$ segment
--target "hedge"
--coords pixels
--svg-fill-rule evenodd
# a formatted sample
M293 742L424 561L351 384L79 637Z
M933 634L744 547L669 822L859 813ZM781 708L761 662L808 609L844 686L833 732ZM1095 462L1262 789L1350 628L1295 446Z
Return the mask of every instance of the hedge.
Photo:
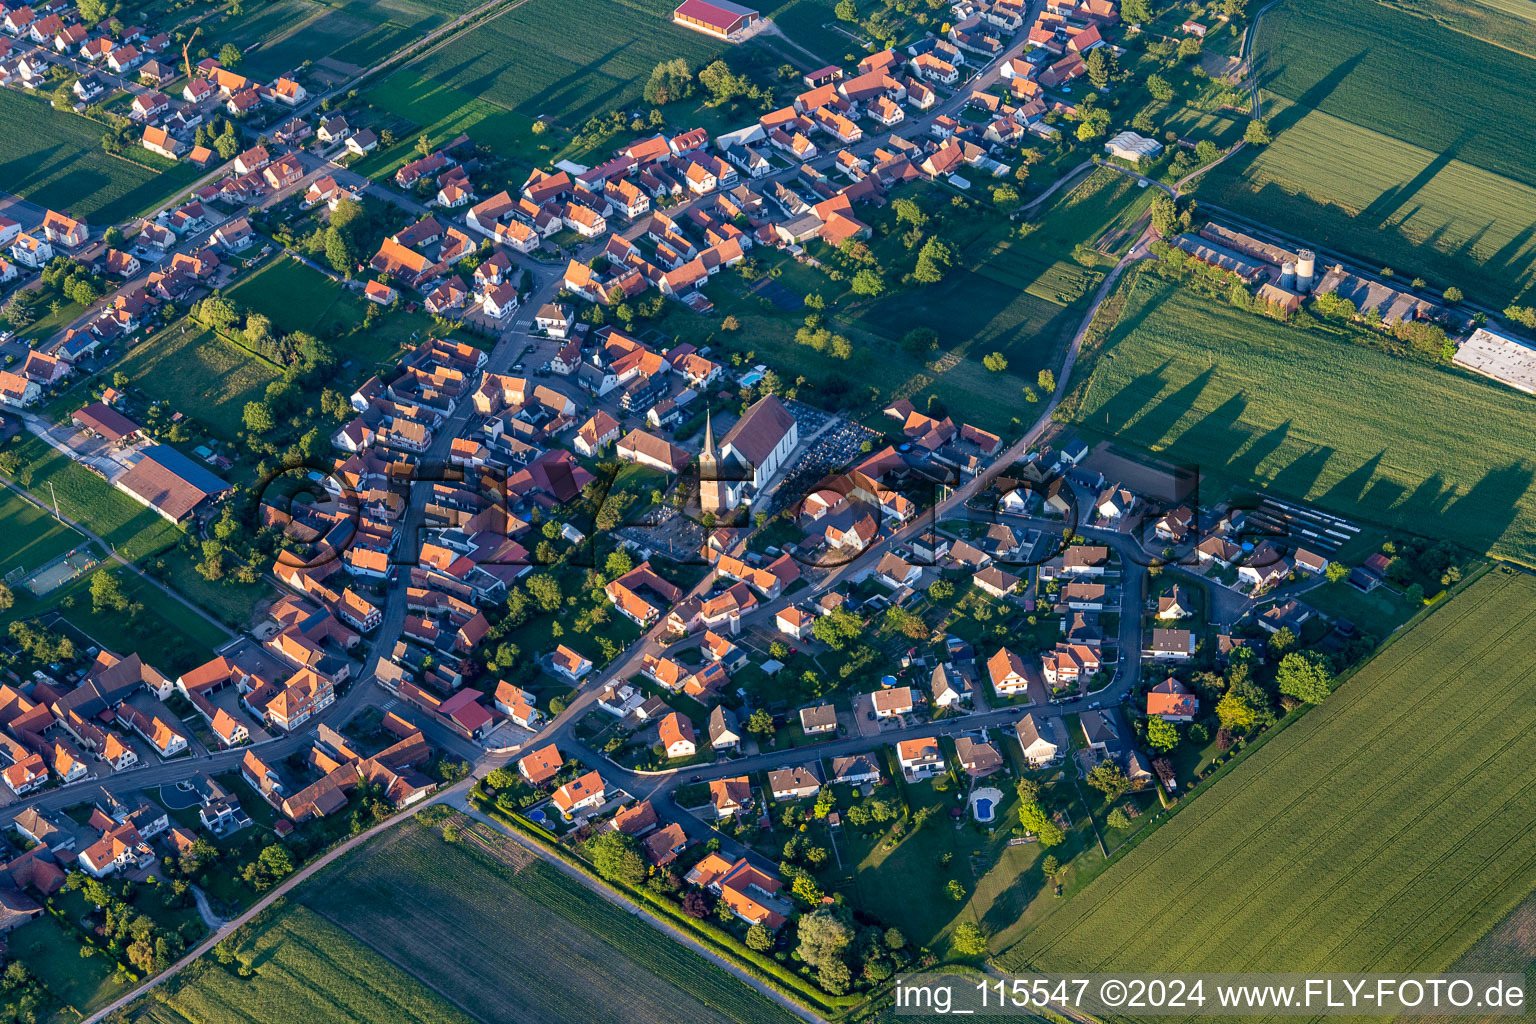
M690 917L675 904L644 889L635 889L603 878L587 865L550 838L548 833L527 822L521 815L509 815L479 793L471 793L471 801L481 812L533 840L587 877L621 896L630 903L651 911L657 916L695 936L707 947L753 978L780 989L782 993L814 1012L843 1012L864 1003L865 996L830 996L771 958L747 949L732 935L715 925Z

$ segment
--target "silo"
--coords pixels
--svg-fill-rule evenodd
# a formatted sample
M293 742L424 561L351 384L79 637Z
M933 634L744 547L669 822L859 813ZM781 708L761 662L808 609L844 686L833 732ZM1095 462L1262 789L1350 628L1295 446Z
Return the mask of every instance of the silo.
M1314 284L1315 266L1315 255L1313 251L1304 249L1299 252L1296 266L1297 282L1297 291L1304 293L1309 292Z
M1296 284L1296 274L1297 268L1294 262L1288 260L1283 262L1281 267L1280 286L1287 290L1294 291Z

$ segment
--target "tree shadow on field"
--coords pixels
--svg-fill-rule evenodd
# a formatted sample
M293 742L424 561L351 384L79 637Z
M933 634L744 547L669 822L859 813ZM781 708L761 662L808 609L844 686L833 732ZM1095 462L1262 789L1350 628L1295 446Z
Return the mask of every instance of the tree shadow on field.
M1438 154L1408 181L1385 190L1363 210L1360 216L1365 223L1374 227L1385 226L1394 213L1407 203L1456 158L1470 133L1469 129L1464 129L1451 144Z
M1153 370L1137 375L1134 384L1123 387L1092 411L1086 423L1089 427L1107 432L1116 432L1126 429L1129 423L1157 401L1156 397L1168 383L1165 373L1170 363L1166 362Z
M1240 425L1248 407L1249 403L1244 392L1239 391L1232 395L1196 422L1181 435L1200 439L1200 448L1208 451L1224 453L1226 462L1230 464L1235 458L1236 453L1252 441L1255 435Z
M1315 446L1312 450L1293 460L1279 470L1271 480L1271 486L1276 490L1300 496L1308 496L1321 477L1329 461L1337 452L1329 446Z
M1136 419L1127 421L1127 427L1150 442L1157 442L1169 439L1179 421L1189 415L1214 376L1214 368L1208 368L1174 391L1148 405Z
M618 93L624 88L624 83L615 80L613 75L599 70L622 53L624 47L615 47L572 71L515 106L517 111L533 116L545 113L558 118L574 119L587 117L606 102L611 106L616 102ZM591 99L578 106L574 105L591 87L594 76L612 85L599 97Z
M1235 449L1229 461L1228 470L1235 476L1256 480L1263 479L1259 469L1270 457L1280 450L1290 433L1292 421L1288 419L1264 432L1251 435L1245 448Z
M980 923L984 931L991 935L996 935L1017 924L1022 913L1043 889L1042 880L1031 871L1017 875L1003 890L996 895L986 913L982 915Z
M1353 470L1328 489L1319 501L1331 507L1346 508L1360 504L1376 475L1386 453L1385 448Z
M1274 115L1270 120L1271 131L1277 135L1299 122L1306 114L1319 108L1362 62L1369 51L1363 50L1354 56L1343 61L1308 89L1289 106Z
M1445 508L1444 520L1456 542L1478 551L1485 551L1517 525L1524 534L1525 557L1529 558L1536 543L1536 515L1533 511L1532 485L1536 478L1536 467L1519 461L1487 472L1469 491ZM1478 524L1475 533L1472 524Z

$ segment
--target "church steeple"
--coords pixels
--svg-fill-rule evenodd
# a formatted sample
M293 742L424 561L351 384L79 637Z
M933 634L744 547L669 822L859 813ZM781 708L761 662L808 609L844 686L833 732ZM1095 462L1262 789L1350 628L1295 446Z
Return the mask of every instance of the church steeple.
M709 513L718 513L726 509L727 501L720 479L718 459L713 432L711 415L707 410L705 436L699 459L700 503L702 511Z

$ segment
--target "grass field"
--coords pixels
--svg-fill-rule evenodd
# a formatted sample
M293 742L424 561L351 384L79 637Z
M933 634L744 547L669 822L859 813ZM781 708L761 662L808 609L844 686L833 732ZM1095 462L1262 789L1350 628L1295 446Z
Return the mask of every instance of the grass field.
M1536 792L1525 784L1526 767L1536 752L1536 666L1512 653L1536 645L1536 579L1498 568L1383 650L1321 706L1294 723L1057 910L998 962L1004 970L1094 971L1099 970L1434 972L1452 963L1536 887Z
M1200 186L1199 196L1308 239L1444 285L1458 284L1470 297L1501 305L1530 289L1536 254L1536 172L1521 142L1536 125L1536 64L1527 56L1442 27L1439 23L1368 0L1296 0L1265 13L1258 32L1255 61L1276 140L1270 147L1246 149L1211 174Z
M0 532L0 576L20 566L31 572L86 541L82 535L54 519L51 515L7 488L0 490L0 523L4 523L4 530Z
M1260 483L1277 494L1311 501L1349 515L1431 536L1448 537L1472 549L1536 565L1536 466L1528 443L1536 424L1536 409L1529 397L1480 378L1399 358L1338 339L1325 330L1306 331L1235 310L1154 276L1141 273L1131 285L1124 312L1091 376L1078 419L1087 430L1160 452L1163 457L1193 464L1216 477Z
M472 1019L371 949L310 910L291 903L270 917L237 947L238 954L251 958L255 976L245 980L208 959L162 988L164 1004L149 1002L134 1019L162 1024L262 1024L275 1020L322 1020L339 1024L391 1024L400 1020L430 1024L471 1024Z
M205 425L214 435L231 442L243 428L242 415L245 402L261 399L267 385L281 377L276 367L192 324L179 323L134 347L113 369L129 375L135 386L153 398L169 402L172 408Z
M60 512L67 519L84 524L132 561L164 549L181 536L180 529L31 435L23 440L12 443L11 450L17 451L23 460L15 482L33 492L57 499Z
M123 221L158 205L206 173L188 164L170 164L145 151L135 150L134 160L165 166L159 171L108 154L100 148L104 127L74 113L55 111L49 103L12 89L0 89L0 179L8 190L40 205L69 213L96 225Z
M22 963L41 981L64 1008L59 1015L60 1020L79 1019L67 1013L71 1008L81 1017L113 998L123 995L130 989L127 983L116 980L115 966L109 958L101 955L84 958L79 956L80 940L55 919L45 915L8 933L8 956Z
M375 64L472 7L470 0L266 0L259 4L244 5L243 14L210 18L209 27L218 43L232 42L246 51L240 72L265 79L286 73L305 61L328 61L354 73Z
M427 313L394 312L364 331L359 330L369 304L355 291L348 290L339 282L287 255L279 255L232 287L224 294L238 305L268 317L279 335L302 330L330 343L341 362L354 361L352 372L360 383L384 362L393 360L402 346L412 343L412 334L425 337L433 322Z
M522 1024L553 1020L577 1024L622 1019L640 1024L679 1021L785 1024L795 1018L752 990L545 863L525 854L515 869L470 848L471 839L452 846L424 826L411 823L351 855L297 894L297 900L368 944L397 966L412 972L480 1021Z

